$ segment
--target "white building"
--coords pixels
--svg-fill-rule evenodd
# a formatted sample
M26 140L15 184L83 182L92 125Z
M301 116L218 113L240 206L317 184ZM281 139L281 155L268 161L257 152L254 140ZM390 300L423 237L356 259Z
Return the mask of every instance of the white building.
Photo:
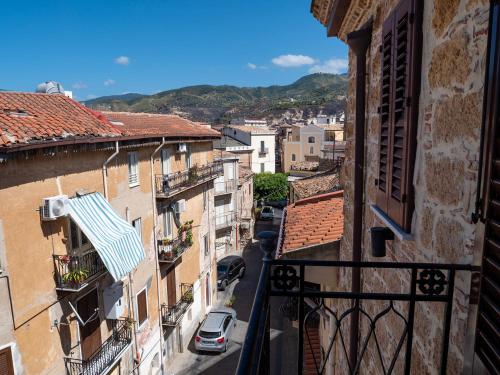
M267 125L268 125L266 120L248 119L243 118L240 118L236 119L232 119L231 121L231 125L240 126L250 126L267 127Z
M329 116L321 114L309 120L309 124L314 125L327 125L344 124L345 120L345 116L344 112L337 113L339 114Z
M222 133L252 148L251 169L253 173L259 173L266 172L275 173L275 131L266 127L256 126L227 126L223 128Z

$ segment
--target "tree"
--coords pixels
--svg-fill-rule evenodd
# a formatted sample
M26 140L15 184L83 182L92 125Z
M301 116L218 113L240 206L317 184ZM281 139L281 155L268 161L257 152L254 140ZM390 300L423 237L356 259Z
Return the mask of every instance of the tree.
M267 201L277 201L287 199L288 187L287 175L282 173L275 173L263 172L265 173L254 174L254 198L258 200L263 199Z

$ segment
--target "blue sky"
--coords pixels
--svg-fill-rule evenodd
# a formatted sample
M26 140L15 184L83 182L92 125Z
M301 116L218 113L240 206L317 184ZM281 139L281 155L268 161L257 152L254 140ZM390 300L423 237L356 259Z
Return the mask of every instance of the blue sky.
M4 36L3 52L0 61L0 88L21 91L33 91L37 84L46 80L60 81L66 90L72 90L77 99L83 100L97 96L135 92L149 94L168 89L197 84L227 84L243 86L265 86L275 84L287 84L311 72L346 72L347 47L337 39L326 37L326 30L310 13L310 0L147 0L125 1L104 0L98 1L67 0L27 1L3 1L0 16L0 35Z

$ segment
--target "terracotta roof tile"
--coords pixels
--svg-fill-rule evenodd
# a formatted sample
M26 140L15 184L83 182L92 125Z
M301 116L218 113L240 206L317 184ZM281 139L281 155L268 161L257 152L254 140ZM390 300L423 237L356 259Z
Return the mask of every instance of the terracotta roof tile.
M328 193L339 189L339 177L337 173L327 173L329 174L324 174L313 176L299 180L293 181L291 184L294 191L300 199L306 198L314 195Z
M136 136L137 135L163 136L167 137L171 136L180 137L215 137L220 138L220 133L210 128L210 126L194 122L175 115L123 112L102 112L113 124L122 129L126 135Z
M339 191L315 196L300 200L289 206L287 206L282 231L279 252L280 254L299 249L299 248L331 242L342 239L344 222L343 207L343 191Z
M100 120L94 112L75 101L61 94L24 93L19 92L0 92L0 147L10 147L16 145L50 141L60 141L66 139L73 139L120 136L122 131L111 125Z

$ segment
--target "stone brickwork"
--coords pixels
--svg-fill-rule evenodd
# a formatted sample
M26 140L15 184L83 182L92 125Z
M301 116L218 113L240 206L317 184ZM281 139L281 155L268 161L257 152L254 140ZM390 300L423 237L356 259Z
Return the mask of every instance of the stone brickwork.
M397 240L388 243L387 261L472 263L480 235L471 220L476 192L480 133L488 22L488 3L484 0L425 0L424 5L423 30L423 45L416 160L413 181L415 189L415 208L412 219L411 240ZM353 1L338 35L345 40L346 34L359 28L372 16L374 21L372 41L367 58L367 98L366 119L363 233L363 260L372 260L369 228L384 225L369 207L376 203L380 121L378 111L380 96L380 51L382 24L398 1L368 1ZM412 373L421 374L438 374L439 360L442 330L442 308L433 304L417 303ZM355 55L350 54L346 133L347 139L345 162L341 172L341 182L344 188L345 233L341 249L341 259L352 259L353 176L356 63ZM465 335L469 304L469 282L467 274L459 274L456 282L449 356L448 374L461 373L464 357ZM409 275L404 273L397 274L379 271L363 275L363 291L408 291ZM386 319L378 335L379 343L389 354L395 349L397 332L401 327L395 316ZM363 361L362 373L380 373L380 363L371 343ZM351 280L346 271L340 275L339 287L349 289ZM367 303L363 306L370 312L381 311L381 304ZM366 333L367 322L361 319L361 334ZM395 373L402 373L399 361L395 368ZM346 364L337 363L341 374ZM342 358L338 347L334 357ZM398 308L404 313L406 307L402 305Z

